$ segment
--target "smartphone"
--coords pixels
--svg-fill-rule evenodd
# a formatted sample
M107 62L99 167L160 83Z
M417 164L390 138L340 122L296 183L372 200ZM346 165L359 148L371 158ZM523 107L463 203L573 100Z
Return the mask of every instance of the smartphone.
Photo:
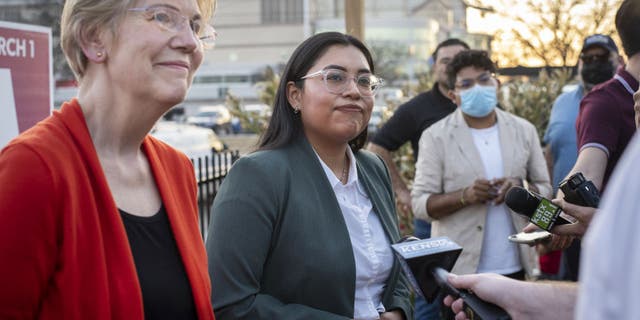
M516 243L525 244L534 244L542 242L550 238L552 233L542 230L538 230L540 231L535 231L527 233L523 232L517 234L509 235L508 240Z

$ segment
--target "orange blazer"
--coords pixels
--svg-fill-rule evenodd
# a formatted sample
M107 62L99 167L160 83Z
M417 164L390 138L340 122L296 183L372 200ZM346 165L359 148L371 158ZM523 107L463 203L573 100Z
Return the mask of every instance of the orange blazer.
M61 109L12 141L0 153L0 319L144 319L142 297L133 258L125 230L92 142L81 108L76 99L64 104ZM149 160L191 286L199 319L214 319L210 298L210 282L207 269L207 259L198 226L197 191L193 168L187 157L165 144L149 136L143 140L142 148Z

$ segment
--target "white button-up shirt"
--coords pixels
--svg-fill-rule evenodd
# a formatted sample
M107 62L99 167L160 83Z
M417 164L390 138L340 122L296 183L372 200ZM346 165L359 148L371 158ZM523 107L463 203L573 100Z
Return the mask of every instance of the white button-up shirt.
M387 236L377 215L373 210L372 204L363 187L359 182L353 152L348 147L348 156L350 160L349 175L347 183L343 185L328 166L318 157L329 181L333 188L348 229L354 254L356 270L356 287L354 309L354 319L379 319L379 313L386 311L381 301L385 286L393 264L393 256Z

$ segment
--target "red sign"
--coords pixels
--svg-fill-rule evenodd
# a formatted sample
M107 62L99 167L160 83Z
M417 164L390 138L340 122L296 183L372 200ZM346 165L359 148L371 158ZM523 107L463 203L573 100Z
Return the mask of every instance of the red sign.
M51 29L46 27L4 22L0 21L0 149L11 139L50 115L53 105L53 84L51 34Z

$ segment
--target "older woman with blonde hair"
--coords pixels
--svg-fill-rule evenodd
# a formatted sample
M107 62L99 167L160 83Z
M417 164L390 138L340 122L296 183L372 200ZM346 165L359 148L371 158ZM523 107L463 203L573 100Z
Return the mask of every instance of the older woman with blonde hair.
M9 143L0 154L0 259L0 319L157 319L213 319L206 255L197 224L196 187L192 165L185 155L148 135L155 122L169 109L182 101L203 58L204 47L215 39L215 32L208 22L213 14L216 0L149 0L133 1L111 0L66 0L61 21L61 43L67 59L79 82L78 96L62 105L61 109Z

